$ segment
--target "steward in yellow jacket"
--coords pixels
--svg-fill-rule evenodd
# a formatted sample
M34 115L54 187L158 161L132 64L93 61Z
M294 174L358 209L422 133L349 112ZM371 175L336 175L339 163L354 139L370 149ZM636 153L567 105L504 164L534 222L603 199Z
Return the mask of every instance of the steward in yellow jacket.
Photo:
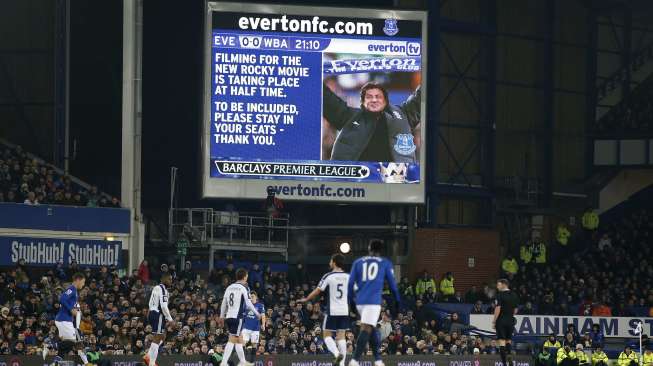
M563 224L559 224L556 231L556 236L557 242L564 246L568 245L569 238L571 234L567 227Z
M643 366L653 366L653 351L650 349L648 349L644 352L643 357Z
M570 346L566 346L558 349L557 354L556 362L558 366L575 366L579 364L577 359L576 352L569 347Z
M533 257L533 252L532 254L530 243L521 246L520 249L520 258L523 263L527 264L531 262Z
M502 262L502 270L507 273L509 274L513 274L513 275L517 273L519 269L519 266L516 260L512 255L508 255Z
M425 294L429 288L432 288L434 292L437 292L437 288L435 280L431 277L429 275L427 271L424 271L422 277L418 278L415 288L415 293L417 296Z
M638 358L636 353L632 351L632 349L627 345L624 350L625 351L621 352L618 358L617 362L618 366L638 366Z
M446 298L453 296L455 292L454 283L454 278L452 272L447 272L444 277L440 283L440 290L443 296Z
M578 361L578 365L581 366L588 366L590 362L589 358L585 352L584 353L583 346L579 343L576 347L576 357Z
M582 219L582 225L584 229L589 230L595 230L598 228L599 224L599 216L591 209L589 209L583 214Z
M592 356L592 365L595 366L608 366L609 362L609 358L608 357L603 351L601 347L599 346L593 351Z
M532 245L531 251L535 260L535 263L540 264L545 264L547 260L546 253L547 249L546 244L540 241L536 242L535 241Z
M543 347L546 348L554 348L558 349L561 348L561 343L556 339L556 335L552 333L553 334L550 334L548 339L544 342Z

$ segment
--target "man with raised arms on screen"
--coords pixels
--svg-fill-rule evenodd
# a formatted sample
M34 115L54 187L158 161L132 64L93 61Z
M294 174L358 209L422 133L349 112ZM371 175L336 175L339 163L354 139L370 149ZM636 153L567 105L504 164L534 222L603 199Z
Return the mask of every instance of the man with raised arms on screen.
M323 115L329 123L339 131L334 143L330 160L410 163L417 162L413 132L420 122L421 94L420 86L402 105L393 106L389 104L388 92L380 83L368 82L360 90L360 108L350 107L327 86L323 84Z

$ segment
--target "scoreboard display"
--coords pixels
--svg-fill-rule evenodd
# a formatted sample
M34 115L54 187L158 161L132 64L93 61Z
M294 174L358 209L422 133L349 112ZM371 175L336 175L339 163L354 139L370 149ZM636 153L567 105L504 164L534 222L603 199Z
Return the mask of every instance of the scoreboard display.
M283 199L342 202L424 203L425 119L425 60L426 12L405 11L209 2L206 10L202 147L202 190L204 198L264 198L270 189Z

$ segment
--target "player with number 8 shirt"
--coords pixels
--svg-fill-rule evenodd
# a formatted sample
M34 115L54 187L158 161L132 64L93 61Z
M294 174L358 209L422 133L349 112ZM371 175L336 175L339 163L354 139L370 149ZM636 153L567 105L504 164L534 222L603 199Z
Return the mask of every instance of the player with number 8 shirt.
M369 245L369 256L357 259L352 265L348 285L348 296L356 304L356 308L361 318L361 328L356 343L350 366L358 366L362 354L369 343L375 359L375 366L383 365L380 355L380 338L376 327L381 313L382 293L385 281L387 281L396 301L395 308L399 305L400 299L399 293L394 276L393 265L391 261L380 256L383 251L383 242L379 240L372 240Z
M247 286L248 272L243 268L239 268L236 272L236 282L227 287L222 300L219 321L221 326L226 323L229 334L228 342L225 347L221 366L227 366L231 353L235 349L241 364L247 366L251 366L254 364L247 361L245 355L243 345L243 340L241 334L244 316L246 308L252 312L258 320L262 317L250 299L250 292Z

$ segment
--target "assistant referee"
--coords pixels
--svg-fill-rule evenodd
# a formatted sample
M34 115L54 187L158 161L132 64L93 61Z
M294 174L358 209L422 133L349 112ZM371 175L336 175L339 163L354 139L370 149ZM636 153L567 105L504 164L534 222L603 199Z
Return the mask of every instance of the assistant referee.
M517 295L509 289L509 281L506 279L499 279L497 282L496 306L494 312L493 326L496 331L497 341L499 348L501 359L504 366L512 365L511 345L514 328L516 322L515 315L518 309L519 300Z

